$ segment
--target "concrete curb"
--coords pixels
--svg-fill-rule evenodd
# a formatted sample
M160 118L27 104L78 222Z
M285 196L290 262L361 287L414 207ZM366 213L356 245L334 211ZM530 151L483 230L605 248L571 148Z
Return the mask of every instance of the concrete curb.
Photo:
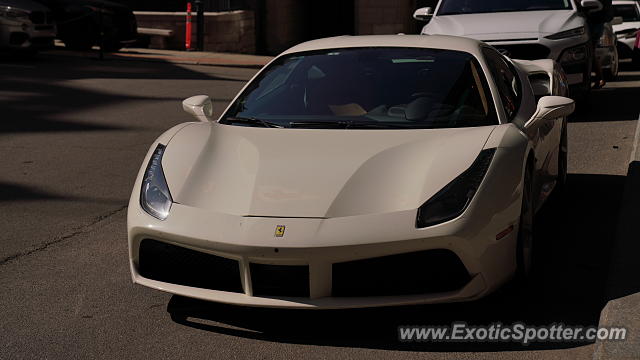
M601 313L599 327L623 327L627 329L627 337L625 341L615 340L596 340L593 360L617 359L640 359L640 236L638 230L638 224L640 224L640 120L638 120L633 149L627 174L615 243L612 250L606 292L607 299L610 299Z
M593 359L635 360L640 359L640 327L640 293L636 293L625 297L610 301L601 312L599 327L623 327L627 329L625 340L596 341Z
M173 51L152 50L142 49L125 49L127 50L114 53L104 53L104 60L144 61L172 63L176 64L197 65L259 69L268 63L273 58L264 56L256 56L241 54L208 53L204 52L192 53ZM55 49L42 52L45 54L58 56L75 57L97 59L100 54L94 50L85 52L60 49Z

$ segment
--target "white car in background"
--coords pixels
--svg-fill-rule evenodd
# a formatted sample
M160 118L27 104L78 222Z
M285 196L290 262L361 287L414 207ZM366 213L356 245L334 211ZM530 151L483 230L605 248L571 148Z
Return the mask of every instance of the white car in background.
M46 7L36 2L28 0L0 0L0 49L7 50L20 51L33 54L40 49L53 47L56 30L52 12Z
M612 27L617 37L618 47L618 51L621 58L632 58L634 46L636 39L636 34L640 28L640 4L638 1L626 0L614 0L613 2L614 16L622 18L623 22Z
M328 38L300 44L279 55L247 84L218 120L212 118L212 100L203 94L185 100L182 107L200 121L180 124L164 133L152 144L138 174L129 203L127 219L130 267L134 283L184 296L239 305L298 308L350 308L475 300L488 294L517 274L523 279L531 272L534 250L534 215L554 188L565 184L567 165L567 118L575 104L566 95L566 83L561 68L552 60L512 61L485 43L466 38L446 36L392 35Z
M592 54L586 17L577 7L573 0L441 0L435 9L423 8L416 10L413 17L418 20L429 21L422 29L422 34L440 34L470 37L492 45L514 59L553 59L560 63L566 73L571 89L571 97L578 97L591 88ZM598 50L604 68L608 68L613 78L617 73L617 57L614 44L602 43L614 40L609 26L609 39L603 39ZM584 10L601 8L602 4L596 0L582 0L581 5Z

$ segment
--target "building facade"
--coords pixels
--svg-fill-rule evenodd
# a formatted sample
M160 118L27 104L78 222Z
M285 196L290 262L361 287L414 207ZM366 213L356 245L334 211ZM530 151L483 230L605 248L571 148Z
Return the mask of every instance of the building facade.
M201 0L205 11L211 13L236 11L235 17L242 18L242 46L237 51L261 54L276 54L300 42L319 38L342 35L362 35L377 34L418 33L422 25L411 17L416 8L426 6L435 6L438 0L247 0ZM153 12L173 12L177 15L186 9L186 0L118 0L131 7L134 11ZM205 36L210 39L230 38L234 35L224 29L230 29L229 25L221 26L211 23L212 17L205 22ZM205 50L214 51L229 51L221 41L212 40L205 45ZM148 14L144 18L139 14L139 25L152 27L157 26ZM180 20L170 26L176 27L174 33L184 35L184 29L180 29ZM181 39L177 38L169 42L174 48L181 44ZM225 34L216 33L224 30ZM254 23L247 26L247 22Z

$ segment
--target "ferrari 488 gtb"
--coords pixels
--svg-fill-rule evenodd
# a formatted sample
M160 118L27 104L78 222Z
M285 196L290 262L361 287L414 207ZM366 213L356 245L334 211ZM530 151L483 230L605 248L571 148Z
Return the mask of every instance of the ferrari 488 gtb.
M202 94L183 101L183 108L199 120L172 127L152 144L135 183L128 210L128 235L132 276L135 283L183 296L234 304L268 307L313 308L363 307L474 300L486 295L516 275L525 278L532 268L534 215L554 188L561 188L566 179L567 135L566 117L574 110L574 102L566 97L567 79L554 60L526 61L509 60L489 45L475 40L447 36L397 35L330 38L303 43L279 55L252 79L217 120L212 118L212 101Z

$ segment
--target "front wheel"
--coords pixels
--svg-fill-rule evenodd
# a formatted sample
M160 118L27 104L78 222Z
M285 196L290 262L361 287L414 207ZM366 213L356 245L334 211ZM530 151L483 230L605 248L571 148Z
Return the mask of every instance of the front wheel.
M531 278L533 267L534 214L532 173L531 169L528 166L525 172L522 199L522 203L520 221L516 249L516 253L517 269L516 276L519 281L525 282Z
M614 49L614 53L610 68L606 69L604 69L603 74L606 81L613 81L617 78L619 70L619 59L617 47Z
M636 69L640 69L640 48L635 48L637 49L634 49L632 57L633 65Z
M560 140L558 159L558 171L557 186L561 191L565 189L567 181L568 165L568 142L567 125L565 122L562 128L561 142Z

